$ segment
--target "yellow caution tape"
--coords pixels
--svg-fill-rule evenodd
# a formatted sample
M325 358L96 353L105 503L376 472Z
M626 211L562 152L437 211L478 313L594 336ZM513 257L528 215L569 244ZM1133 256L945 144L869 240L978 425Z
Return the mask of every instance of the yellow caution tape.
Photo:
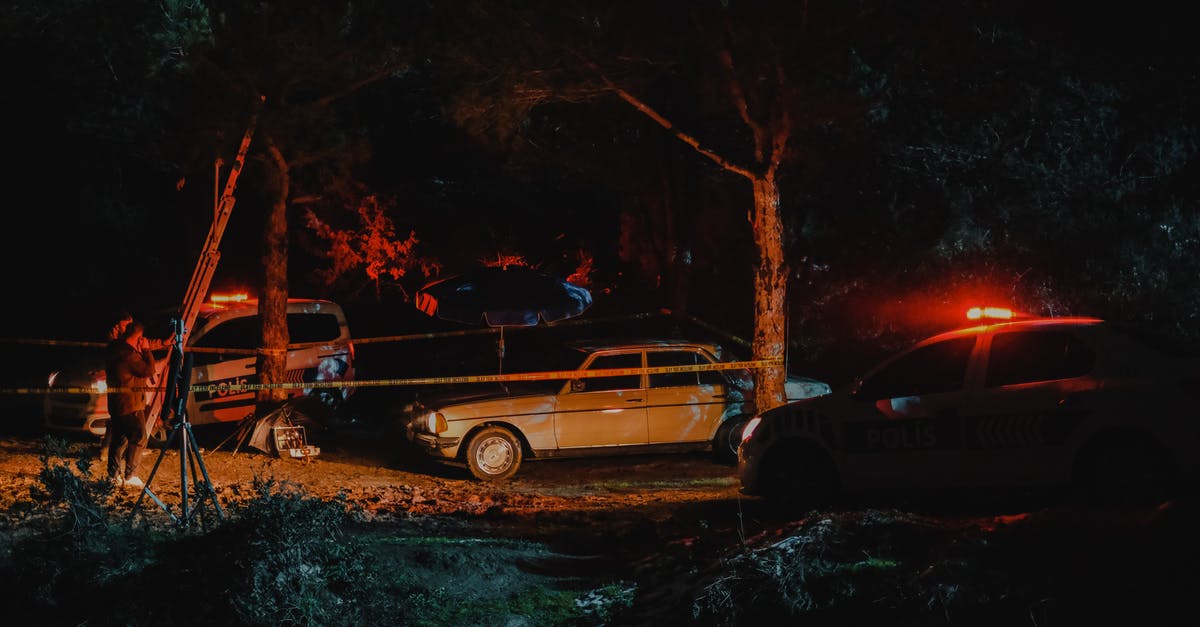
M783 366L783 359L768 359L693 365L550 371L484 375L474 375L364 380L340 380L301 382L193 385L189 387L189 392L213 392L226 393L275 389L313 389L379 387L520 381L590 378L647 374L658 374L769 368ZM54 387L50 388L0 388L0 394L93 394L100 392L91 387ZM163 390L163 387L139 386L127 388L108 388L107 392Z

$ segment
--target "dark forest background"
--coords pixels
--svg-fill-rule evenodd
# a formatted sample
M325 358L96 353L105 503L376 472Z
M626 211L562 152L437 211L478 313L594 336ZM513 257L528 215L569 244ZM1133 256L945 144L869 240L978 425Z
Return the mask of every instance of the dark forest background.
M1042 315L1089 314L1130 323L1183 340L1200 339L1199 83L1195 27L1173 3L915 2L436 2L14 1L3 11L5 284L4 336L96 339L114 308L152 311L180 300L212 218L215 158L230 160L254 109L251 87L271 86L256 138L271 137L290 155L289 293L335 299L346 307L357 335L407 333L429 324L408 299L429 278L509 256L585 283L596 297L590 316L671 309L746 337L753 323L749 184L703 157L607 90L601 76L650 103L680 127L723 154L746 156L748 131L722 90L728 81L717 53L730 49L752 105L780 94L797 124L780 176L789 276L787 336L791 363L833 380L921 336L957 323L968 305L997 302ZM256 143L241 180L213 289L251 288L261 271L263 221L273 191L265 145ZM386 242L352 244L331 235L386 234Z

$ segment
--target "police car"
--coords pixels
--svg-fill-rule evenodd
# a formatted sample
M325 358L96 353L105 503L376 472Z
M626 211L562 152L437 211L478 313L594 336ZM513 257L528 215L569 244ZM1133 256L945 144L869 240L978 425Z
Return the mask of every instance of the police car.
M257 301L244 294L217 294L201 307L184 351L192 354L191 384L198 386L219 385L223 383L242 385L258 383L255 350L262 343ZM286 380L291 383L354 380L354 349L344 312L338 304L327 300L294 298L288 300L286 314L291 347L286 358ZM96 354L51 373L48 378L49 388L90 388L90 393L51 393L46 396L43 407L44 424L48 430L103 435L110 419L107 407L106 380L102 355ZM218 390L194 390L189 396L186 408L189 421L195 425L237 422L253 412L256 401L255 391ZM289 395L317 395L328 405L337 405L351 395L353 387L323 387L319 388L289 388ZM172 311L148 321L146 332L149 337L170 337ZM161 351L156 356L162 359L167 351Z
M1200 411L1200 369L1194 359L1096 318L1022 318L1005 309L973 309L967 313L980 324L930 337L883 362L846 389L774 408L754 418L744 431L737 467L743 493L816 503L843 493L973 487L1078 487L1091 497L1114 499L1138 496L1196 478L1200 469Z

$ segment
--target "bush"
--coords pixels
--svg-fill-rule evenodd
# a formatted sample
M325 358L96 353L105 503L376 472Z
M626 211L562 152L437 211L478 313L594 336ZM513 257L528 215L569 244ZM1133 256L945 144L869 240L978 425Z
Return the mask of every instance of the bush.
M343 499L326 502L306 496L302 490L268 479L255 479L256 497L230 512L227 520L209 532L168 534L112 522L111 485L90 477L91 458L84 456L71 463L68 447L60 441L47 439L39 485L31 494L36 506L52 513L46 522L14 542L7 559L0 563L5 619L10 624L191 624L212 622L254 625L336 625L360 623L360 608L370 603L378 590L359 543L342 532L347 523L353 522L354 512Z

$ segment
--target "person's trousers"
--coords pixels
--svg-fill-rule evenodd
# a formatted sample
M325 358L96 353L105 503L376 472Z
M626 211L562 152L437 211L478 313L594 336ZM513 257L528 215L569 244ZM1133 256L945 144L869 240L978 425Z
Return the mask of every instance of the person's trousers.
M121 476L124 480L136 475L142 452L146 448L145 419L144 410L139 410L133 413L112 417L107 429L113 434L108 444L107 471L110 478ZM124 446L124 456L120 451ZM121 464L122 460L124 468L122 473Z

